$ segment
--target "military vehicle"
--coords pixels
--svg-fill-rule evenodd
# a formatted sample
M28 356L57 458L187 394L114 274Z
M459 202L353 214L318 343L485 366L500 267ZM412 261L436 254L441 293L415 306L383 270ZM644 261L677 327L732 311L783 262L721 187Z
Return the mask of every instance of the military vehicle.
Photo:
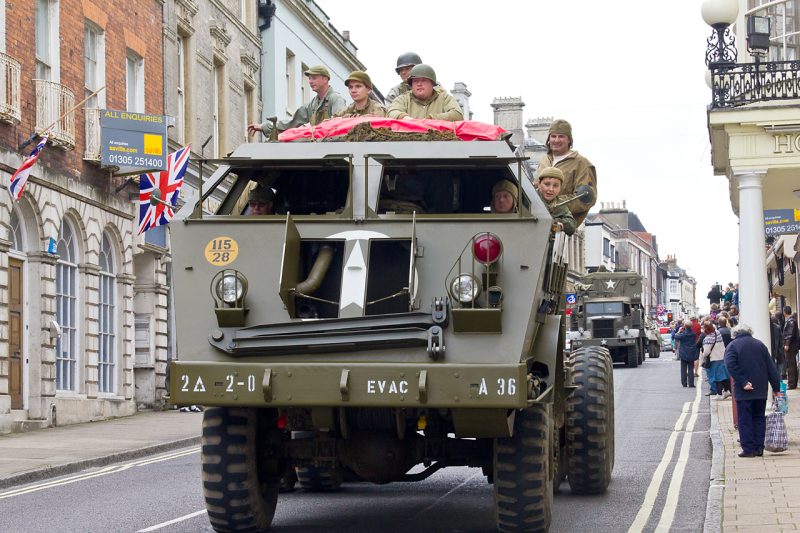
M568 334L573 348L596 346L601 346L608 349L614 362L626 363L628 367L634 368L643 363L647 354L652 358L660 357L660 339L656 325L648 316L642 305L642 276L635 272L617 272L599 271L583 276L576 286L578 290L576 306L571 316L571 330Z
M421 481L446 466L479 467L494 486L494 515L499 531L547 531L553 494L565 477L574 493L601 494L609 484L614 458L613 372L608 352L596 346L575 351L564 361L565 324L557 313L566 274L563 233L551 232L552 217L525 175L523 164L505 141L415 141L255 143L238 147L206 181L198 204L184 206L171 224L178 357L170 366L170 401L176 405L205 404L201 453L203 490L211 524L216 531L264 531L273 519L282 479L291 486L292 469L305 490L336 490L346 478L377 483ZM497 215L488 210L493 185L504 178L520 186L517 213ZM247 216L247 191L257 183L274 191L274 215ZM203 213L202 205L216 190L223 198L213 214Z

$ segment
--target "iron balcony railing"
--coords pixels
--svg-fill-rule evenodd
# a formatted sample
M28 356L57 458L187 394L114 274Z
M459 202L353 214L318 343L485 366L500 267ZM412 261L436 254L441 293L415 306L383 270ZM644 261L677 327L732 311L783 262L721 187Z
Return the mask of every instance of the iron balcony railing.
M800 61L778 61L747 63L743 64L723 63L711 65L712 101L711 108L725 108L736 107L758 102L800 99Z
M94 108L85 108L85 147L83 159L88 161L99 162L101 159L101 141L100 118L100 109Z
M3 53L0 53L0 121L15 124L20 123L21 119L20 90L20 79L21 67L19 62L15 59Z
M36 133L43 133L50 127L49 140L53 145L66 150L72 150L75 146L75 112L71 111L75 103L74 93L66 86L48 80L34 79L36 98Z

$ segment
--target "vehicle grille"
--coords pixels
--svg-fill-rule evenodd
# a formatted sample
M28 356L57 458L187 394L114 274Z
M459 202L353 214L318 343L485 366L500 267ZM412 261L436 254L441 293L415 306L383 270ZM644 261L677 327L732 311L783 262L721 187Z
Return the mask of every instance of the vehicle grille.
M594 338L609 338L615 336L614 325L614 319L599 319L592 322L592 333Z

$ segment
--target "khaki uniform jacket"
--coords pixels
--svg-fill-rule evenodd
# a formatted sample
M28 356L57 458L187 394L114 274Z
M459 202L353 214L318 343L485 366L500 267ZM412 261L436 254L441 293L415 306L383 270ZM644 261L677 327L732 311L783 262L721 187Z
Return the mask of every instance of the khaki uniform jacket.
M589 160L582 156L578 152L573 150L563 159L555 165L552 164L552 154L548 153L541 157L537 171L537 178L543 169L554 166L563 172L564 178L561 191L564 196L574 195L577 188L581 185L588 185L594 190L594 200L589 203L585 203L580 200L574 200L566 204L575 219L577 227L581 224L596 201L597 197L597 183L596 170Z
M399 84L391 88L389 92L385 98L387 104L391 104L397 97L408 92L410 88L407 82L401 81Z
M555 198L554 201L548 204L548 209L553 217L553 223L561 223L563 226L563 231L569 236L574 234L578 226L576 220L568 207L569 204L564 204L559 206L555 205L563 201L568 197L562 195Z
M275 128L279 131L283 131L309 123L312 125L316 125L342 111L347 107L345 99L332 88L330 86L328 91L322 99L317 95L307 104L298 108L291 119L284 121L278 121ZM268 121L261 125L263 134L268 135L272 129L272 123Z
M356 109L356 105L355 102L339 113L335 114L335 117L352 117L367 116L386 117L386 108L378 102L368 98L367 106L361 110Z
M416 98L411 91L397 97L388 109L388 118L401 119L409 116L418 119L436 119L452 121L464 120L463 113L459 104L449 93L437 86L434 90L432 97L428 101L424 102Z

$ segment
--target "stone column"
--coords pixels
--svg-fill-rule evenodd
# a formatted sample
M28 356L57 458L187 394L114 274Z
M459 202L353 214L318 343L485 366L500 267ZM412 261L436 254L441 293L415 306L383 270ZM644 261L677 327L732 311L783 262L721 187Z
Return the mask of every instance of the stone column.
M740 321L750 326L753 330L753 336L770 347L770 329L768 311L768 294L765 252L765 232L762 195L763 181L766 171L759 170L736 174L738 180L739 202L739 306Z

